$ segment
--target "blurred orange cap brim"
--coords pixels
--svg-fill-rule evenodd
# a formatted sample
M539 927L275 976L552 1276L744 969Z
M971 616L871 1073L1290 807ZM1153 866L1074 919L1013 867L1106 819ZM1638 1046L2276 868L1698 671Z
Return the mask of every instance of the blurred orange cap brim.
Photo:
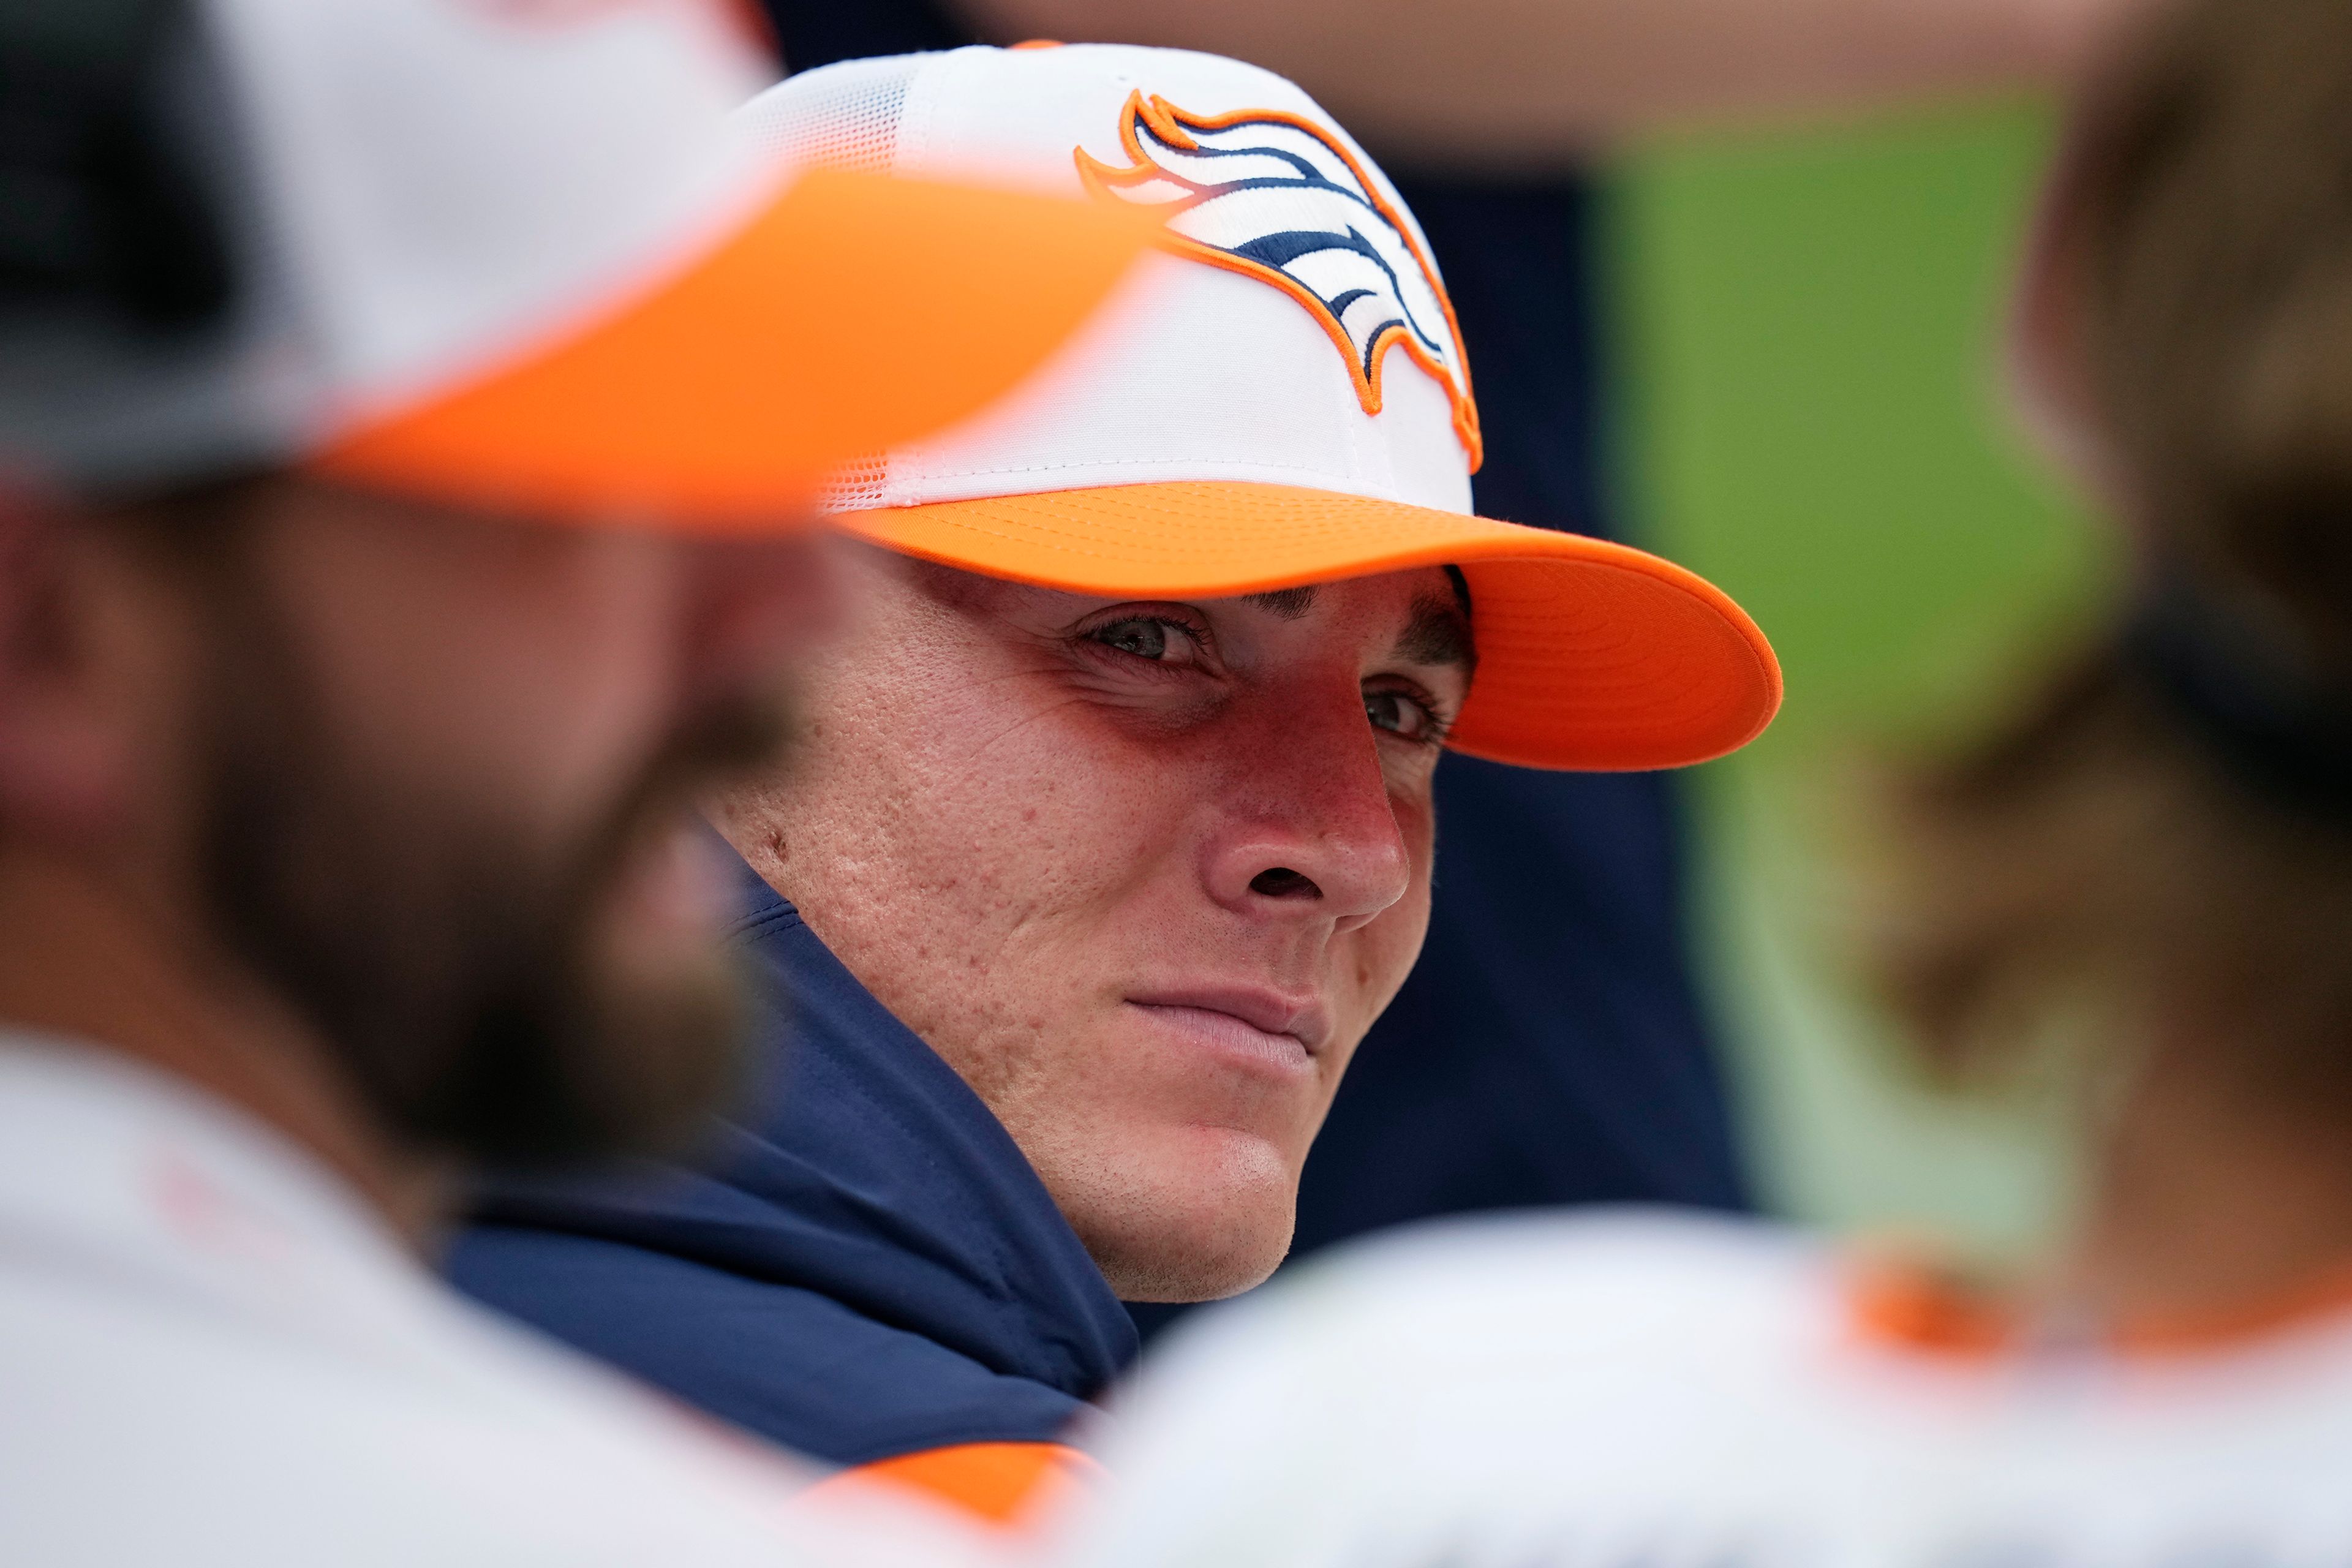
M1782 698L1781 670L1762 632L1727 595L1691 572L1637 550L1586 537L1320 489L1239 482L1153 483L980 499L845 514L837 522L875 544L985 574L1097 596L1187 598L1223 597L1422 567L1458 565L1471 587L1478 664L1470 696L1448 740L1454 749L1496 761L1549 769L1626 771L1688 765L1744 746L1769 723Z
M833 469L971 416L1030 375L1105 300L1159 232L1151 216L1097 204L834 170L811 171L720 241L555 340L345 435L314 460L314 469L346 480L504 512L697 528L770 529L808 522L810 497Z

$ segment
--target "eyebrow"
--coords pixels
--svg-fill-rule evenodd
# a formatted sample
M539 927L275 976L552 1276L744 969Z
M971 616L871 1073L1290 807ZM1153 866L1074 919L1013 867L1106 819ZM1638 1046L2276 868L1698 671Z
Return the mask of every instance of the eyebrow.
M1286 621L1297 621L1307 615L1317 599L1318 590L1311 585L1243 595L1243 602L1267 612Z
M1412 603L1410 621L1394 647L1393 658L1423 665L1451 665L1474 672L1478 659L1472 627L1456 605L1431 597L1421 597Z

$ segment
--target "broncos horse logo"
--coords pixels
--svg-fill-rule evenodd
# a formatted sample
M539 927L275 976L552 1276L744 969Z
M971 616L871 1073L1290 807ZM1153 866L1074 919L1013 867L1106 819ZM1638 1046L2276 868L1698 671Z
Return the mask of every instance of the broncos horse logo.
M1096 195L1169 207L1169 247L1179 253L1267 282L1291 295L1315 316L1347 360L1363 410L1376 416L1382 408L1381 369L1389 349L1398 346L1449 391L1454 426L1476 469L1482 454L1478 420L1454 313L1432 261L1399 211L1382 195L1362 163L1323 128L1300 117L1272 110L1245 110L1213 118L1198 117L1138 90L1122 110L1118 132L1129 166L1115 168L1078 148L1076 156L1081 178Z

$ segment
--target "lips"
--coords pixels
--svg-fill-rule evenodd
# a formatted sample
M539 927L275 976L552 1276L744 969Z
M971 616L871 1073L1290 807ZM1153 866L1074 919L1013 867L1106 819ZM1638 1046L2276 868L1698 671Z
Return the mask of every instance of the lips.
M1311 1058L1318 1055L1330 1038L1331 1026L1328 1011L1317 998L1290 996L1276 991L1249 988L1204 986L1171 988L1129 996L1129 1005L1165 1015L1173 1023L1191 1014L1194 1024L1214 1028L1218 1018L1236 1023L1269 1043L1286 1038Z

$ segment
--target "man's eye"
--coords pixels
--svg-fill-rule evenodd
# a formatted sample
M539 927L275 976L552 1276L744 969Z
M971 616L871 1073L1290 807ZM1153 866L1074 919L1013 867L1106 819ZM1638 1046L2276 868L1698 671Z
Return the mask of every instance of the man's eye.
M1413 741L1433 742L1439 738L1440 725L1429 707L1404 692L1379 689L1363 693L1364 709L1372 727Z
M1168 649L1170 625L1164 621L1147 617L1117 622L1100 628L1091 634L1094 640L1138 658L1156 661L1165 658Z

